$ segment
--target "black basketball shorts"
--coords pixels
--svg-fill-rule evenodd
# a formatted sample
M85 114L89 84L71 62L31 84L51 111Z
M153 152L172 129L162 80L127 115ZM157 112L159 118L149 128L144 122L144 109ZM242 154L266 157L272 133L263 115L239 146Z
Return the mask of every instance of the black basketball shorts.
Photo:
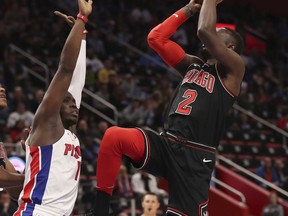
M215 152L215 148L181 139L180 139L172 134L166 133L162 135L147 130L139 129L143 134L145 138L146 150L146 156L140 169L150 173L156 176L162 177L168 180L169 190L169 201L166 215L191 216L204 216L208 215L208 195L210 180L215 164L216 157Z

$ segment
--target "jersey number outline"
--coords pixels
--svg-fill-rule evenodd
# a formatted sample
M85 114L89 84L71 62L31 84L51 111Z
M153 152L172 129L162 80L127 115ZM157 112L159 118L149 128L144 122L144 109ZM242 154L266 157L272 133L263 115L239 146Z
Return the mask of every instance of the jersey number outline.
M74 179L75 179L76 182L78 179L79 174L81 166L81 161L77 161L77 169L76 174Z
M179 114L185 115L189 115L191 112L192 108L193 107L189 105L194 102L195 102L196 98L197 98L198 94L196 90L188 89L184 92L184 93L182 97L185 99L183 100L179 103L177 108L175 112Z

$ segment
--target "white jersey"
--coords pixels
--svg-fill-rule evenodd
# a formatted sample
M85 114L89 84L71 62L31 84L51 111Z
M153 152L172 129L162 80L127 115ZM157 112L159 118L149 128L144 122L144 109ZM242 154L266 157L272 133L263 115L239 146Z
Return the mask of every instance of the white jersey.
M45 146L30 146L26 145L26 162L24 186L18 200L19 206L18 210L14 214L14 216L67 216L71 214L77 197L81 162L81 154L79 141L75 134L68 130L65 130L64 134L56 143Z

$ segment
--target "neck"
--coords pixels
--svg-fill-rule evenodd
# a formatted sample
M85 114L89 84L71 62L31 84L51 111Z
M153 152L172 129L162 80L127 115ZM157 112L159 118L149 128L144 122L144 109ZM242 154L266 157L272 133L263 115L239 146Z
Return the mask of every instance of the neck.
M71 126L65 125L64 126L65 129L70 131L74 133L76 130L76 124L72 125L69 125Z

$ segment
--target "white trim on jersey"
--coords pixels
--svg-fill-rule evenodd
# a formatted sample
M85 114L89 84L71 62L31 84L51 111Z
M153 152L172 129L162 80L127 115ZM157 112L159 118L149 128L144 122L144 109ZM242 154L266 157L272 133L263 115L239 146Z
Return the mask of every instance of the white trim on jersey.
M236 96L230 91L229 90L225 85L222 79L219 74L217 66L217 64L215 64L215 67L218 78L221 84L226 91L230 96L234 98Z
M149 155L150 150L149 139L144 131L140 128L135 128L141 131L143 135L145 140L146 150L145 160L144 161L140 168L136 168L138 169L141 169L146 165L148 161Z

